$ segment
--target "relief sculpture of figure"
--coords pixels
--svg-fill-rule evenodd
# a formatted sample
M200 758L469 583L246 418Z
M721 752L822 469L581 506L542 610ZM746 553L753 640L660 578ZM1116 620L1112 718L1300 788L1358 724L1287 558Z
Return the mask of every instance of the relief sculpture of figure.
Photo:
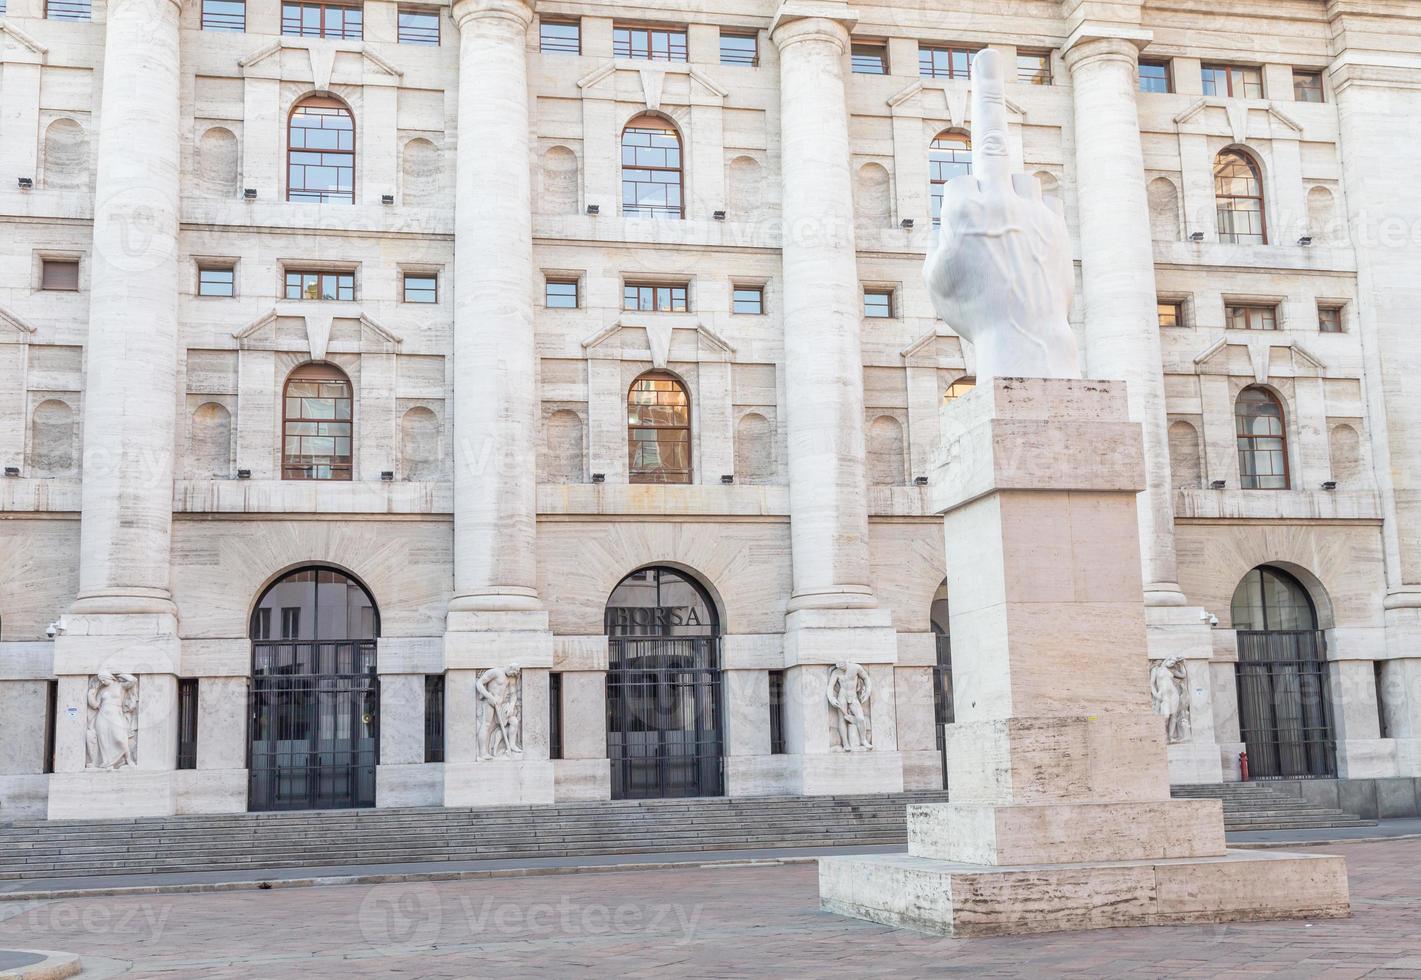
M1059 200L1044 198L1037 178L1010 170L1003 59L997 51L979 51L972 64L972 174L956 177L945 186L938 243L925 262L925 277L936 312L952 329L974 346L978 385L997 377L1076 379L1081 378L1076 340L1068 320L1075 282L1070 236Z
M835 709L841 749L849 752L869 750L873 748L870 735L869 716L872 688L870 677L865 668L856 663L841 661L830 670L827 694L828 702Z
M1151 661L1150 684L1154 712L1166 717L1167 739L1170 745L1188 740L1190 733L1190 715L1185 661L1178 656L1163 660Z
M486 761L496 758L506 758L522 754L521 735L521 670L516 665L485 670L476 680L478 739L479 758Z
M89 680L86 699L89 710L86 734L86 766L90 768L113 769L136 766L136 750L138 694L138 679L132 675L102 672Z

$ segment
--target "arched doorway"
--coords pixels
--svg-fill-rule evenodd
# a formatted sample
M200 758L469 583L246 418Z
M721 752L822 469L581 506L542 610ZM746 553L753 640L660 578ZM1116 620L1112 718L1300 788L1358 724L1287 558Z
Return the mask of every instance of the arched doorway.
M948 787L946 746L944 726L954 722L953 682L951 656L951 641L947 585L945 580L935 595L930 610L931 627L936 645L936 658L933 670L934 722L937 749L941 755L943 784L944 789Z
M1319 778L1336 774L1335 747L1326 674L1326 647L1311 597L1297 578L1274 566L1261 566L1248 573L1238 587L1232 602L1233 625L1238 636L1237 689L1241 735L1247 749L1250 779Z
M334 569L313 567L294 571L268 587L257 604L251 620L253 689L249 759L249 809L254 811L370 807L375 805L379 693L376 656L380 617L371 596L361 583Z
M604 616L609 646L609 671L607 677L607 730L612 799L714 796L724 793L723 762L724 735L718 616L707 591L685 573L670 568L650 567L630 574L611 593Z

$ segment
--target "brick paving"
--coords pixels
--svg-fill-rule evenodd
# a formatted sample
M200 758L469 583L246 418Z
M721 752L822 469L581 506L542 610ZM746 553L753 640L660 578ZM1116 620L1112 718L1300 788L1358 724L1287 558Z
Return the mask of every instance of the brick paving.
M456 882L436 882L0 903L0 945L79 952L89 962L85 976L226 978L614 976L619 977L919 977L928 975L1131 977L1421 977L1421 840L1333 845L1318 851L1343 854L1350 864L1354 917L1349 920L1097 931L1015 939L949 940L824 914L817 907L816 869L811 865L658 871Z

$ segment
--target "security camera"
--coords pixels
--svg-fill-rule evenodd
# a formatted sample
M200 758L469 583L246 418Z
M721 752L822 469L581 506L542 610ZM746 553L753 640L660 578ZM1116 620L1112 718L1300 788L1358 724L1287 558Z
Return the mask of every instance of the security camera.
M65 628L62 624L62 619L49 623L45 631L48 638L53 639L57 636L65 632Z

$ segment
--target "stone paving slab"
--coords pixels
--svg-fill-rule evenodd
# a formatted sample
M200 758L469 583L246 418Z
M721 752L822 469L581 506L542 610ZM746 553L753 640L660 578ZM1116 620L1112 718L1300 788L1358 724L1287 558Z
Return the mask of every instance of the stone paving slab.
M201 978L500 977L848 977L992 976L997 977L1417 977L1421 970L1421 840L1340 844L1314 851L1343 855L1349 866L1355 916L1344 920L1104 930L1022 938L971 940L937 938L832 915L819 910L816 869L808 864L332 887L0 903L0 945L62 949L78 953L90 964L113 964L95 975Z

